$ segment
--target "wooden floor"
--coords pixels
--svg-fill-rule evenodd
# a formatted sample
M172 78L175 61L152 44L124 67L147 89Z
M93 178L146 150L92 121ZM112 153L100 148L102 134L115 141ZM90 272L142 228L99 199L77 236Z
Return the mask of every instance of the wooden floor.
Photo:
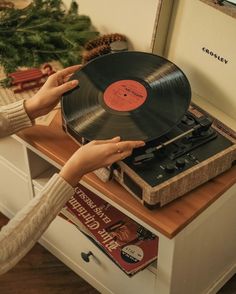
M40 245L36 244L32 249L14 268L4 275L0 276L0 293L3 294L79 294L100 294L96 290L81 278ZM236 294L236 275L217 293L220 294ZM7 223L8 219L0 213L0 228ZM182 293L186 294L190 293Z

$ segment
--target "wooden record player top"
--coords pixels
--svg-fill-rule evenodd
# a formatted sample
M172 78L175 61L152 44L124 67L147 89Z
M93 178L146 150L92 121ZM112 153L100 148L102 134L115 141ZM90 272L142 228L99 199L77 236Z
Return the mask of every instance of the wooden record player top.
M149 210L140 203L124 189L121 185L114 181L104 183L100 180L92 173L84 176L83 180L108 197L111 201L116 203L123 208L142 221L171 239L211 204L223 194L228 189L236 183L236 165L231 169L182 197L161 208L153 210ZM59 111L50 125L51 126L43 126L37 125L19 132L18 136L57 163L63 165L78 148L77 143L62 130L61 116Z

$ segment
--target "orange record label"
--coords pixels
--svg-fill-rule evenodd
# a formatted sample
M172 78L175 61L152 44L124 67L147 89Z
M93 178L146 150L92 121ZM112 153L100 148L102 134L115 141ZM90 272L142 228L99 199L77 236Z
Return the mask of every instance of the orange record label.
M140 83L136 81L132 80L122 80L115 82L108 86L104 92L104 96L103 96L105 104L109 107L114 110L121 111L129 111L134 110L138 108L146 101L147 97L147 91L145 87Z

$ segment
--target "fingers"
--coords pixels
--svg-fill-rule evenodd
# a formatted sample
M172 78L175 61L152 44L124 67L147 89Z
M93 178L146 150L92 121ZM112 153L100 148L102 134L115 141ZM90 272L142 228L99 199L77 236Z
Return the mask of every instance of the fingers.
M134 148L143 147L145 144L145 142L141 141L124 141L122 142L118 142L114 144L113 145L114 152L113 153L114 157L113 158L113 162L119 161L124 159L132 154Z
M141 147L145 145L145 142L143 141L119 141L122 139L118 136L108 140L96 140L89 142L94 145L97 145L108 144L107 147L111 151L108 153L112 154L117 153L119 154L127 152L129 153L129 155L131 154L134 148L136 148Z
M58 95L60 95L76 87L79 83L79 81L77 80L73 80L68 82L67 82L57 87Z
M64 78L64 82L70 81L68 80L73 76L73 72L72 74L70 74L65 77Z
M120 142L121 138L118 136L111 139L105 140L100 140L92 141L96 144L102 144L111 143L115 143Z
M59 71L52 75L47 79L52 82L53 82L57 81L57 85L59 86L67 82L70 77L72 76L75 71L80 69L83 66L81 65L76 65L74 66L68 67Z
M145 146L145 142L143 141L123 141L118 143L119 150L120 152L118 153L124 152L130 150L134 150L132 149L137 148Z
M145 146L145 142L143 141L119 141L121 140L120 136L118 136L111 139L105 140L97 140L91 141L91 143L100 144L112 143L116 143L113 147L117 149L117 142L119 145L119 149L124 151L128 149L132 149L140 147Z
M78 70L83 66L81 65L73 65L75 66L71 66L66 68L59 71L59 73L63 78L67 76L68 75L72 74L77 70Z
M129 150L124 151L120 153L118 153L116 152L111 159L112 162L109 163L111 164L118 161L124 160L124 159L132 154L133 149L129 149Z

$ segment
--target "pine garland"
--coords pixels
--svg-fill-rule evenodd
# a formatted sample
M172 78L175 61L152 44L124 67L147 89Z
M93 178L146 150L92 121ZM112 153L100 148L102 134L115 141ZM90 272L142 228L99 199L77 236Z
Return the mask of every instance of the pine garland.
M39 67L41 64L55 60L59 61L64 67L81 63L84 46L87 42L97 37L99 34L93 27L90 18L87 16L78 14L78 6L76 2L72 0L70 8L66 13L61 0L33 0L32 3L23 9L7 8L0 10L0 65L3 67L6 74L15 71L20 67Z

